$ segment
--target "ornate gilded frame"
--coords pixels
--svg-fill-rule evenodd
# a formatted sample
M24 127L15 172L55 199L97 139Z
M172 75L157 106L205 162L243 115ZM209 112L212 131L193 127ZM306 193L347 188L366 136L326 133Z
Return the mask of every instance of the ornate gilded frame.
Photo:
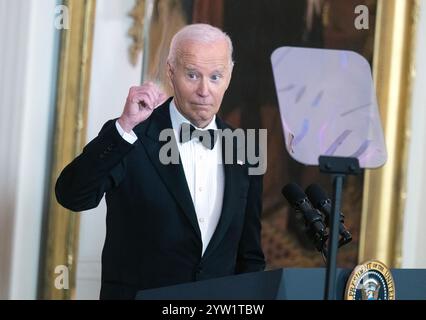
M61 43L56 105L56 113L52 163L47 221L45 226L46 234L43 248L44 260L41 266L39 292L39 297L43 299L72 299L75 295L76 260L78 251L79 219L78 215L60 206L56 200L54 190L56 180L61 170L80 153L86 142L86 130L93 38L96 0L65 0L63 4L68 8L70 27L61 31ZM57 266L66 266L68 270L69 289L56 289L55 284L55 279L59 274L54 273Z
M413 84L415 67L414 55L417 20L419 9L419 0L379 0L377 12L373 72L377 95L384 131L388 154L388 160L382 168L365 172L359 255L359 262L374 259L380 260L390 267L401 267L401 252L403 223L406 194L407 160L410 132L410 126L408 122L410 118L411 93Z

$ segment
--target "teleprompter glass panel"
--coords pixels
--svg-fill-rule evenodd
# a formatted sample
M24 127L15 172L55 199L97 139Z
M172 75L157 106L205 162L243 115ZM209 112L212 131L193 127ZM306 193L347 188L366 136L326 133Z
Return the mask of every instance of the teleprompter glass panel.
M383 165L387 159L387 155L374 87L372 79L370 65L361 55L351 51L289 47L281 47L274 51L271 58L276 89L287 150L291 156L297 161L307 165L318 165L318 159L320 155L358 158L362 168L376 168Z

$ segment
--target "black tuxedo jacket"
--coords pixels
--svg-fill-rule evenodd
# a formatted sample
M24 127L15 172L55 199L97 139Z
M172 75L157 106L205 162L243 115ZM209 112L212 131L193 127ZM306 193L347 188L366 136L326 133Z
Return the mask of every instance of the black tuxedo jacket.
M132 144L127 143L119 134L115 126L115 120L108 121L101 130L98 136L85 147L83 152L64 169L57 180L55 191L58 202L63 206L73 211L82 211L97 207L105 193L107 206L106 237L102 255L102 278L101 299L133 299L138 290L165 286L246 272L263 271L265 263L260 241L262 197L262 176L249 176L247 165L237 164L236 158L233 164L224 164L225 182L223 206L218 225L203 256L201 236L191 196L181 164L163 165L159 159L159 151L165 142L159 141L159 134L164 129L172 127L169 111L170 98L166 103L156 109L148 119L133 129L139 140ZM218 129L224 129L228 126L216 117Z

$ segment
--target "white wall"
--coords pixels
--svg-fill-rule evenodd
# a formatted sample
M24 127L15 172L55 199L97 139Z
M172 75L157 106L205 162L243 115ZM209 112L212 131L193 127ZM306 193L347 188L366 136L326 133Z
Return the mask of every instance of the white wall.
M127 15L134 6L135 0L102 0L97 2L93 53L88 120L87 142L92 140L106 121L110 119L119 117L123 109L129 88L140 83L141 74L142 56L140 62L135 68L129 63L128 50L132 40L127 34L133 20ZM98 299L100 287L101 265L101 253L105 236L105 219L106 207L103 199L98 208L82 213L80 223L79 253L77 269L77 286L76 299Z
M58 31L54 27L54 11L57 0L45 0L41 1L31 0L0 0L0 151L0 298L9 299L35 299L37 289L41 228L46 190L53 117L56 58L57 43L54 41Z
M420 9L417 39L417 46L415 54L416 60L416 78L413 93L411 121L411 140L409 152L407 197L403 233L402 260L402 267L407 268L426 268L426 213L424 200L426 195L426 89L425 91L426 82L426 1L420 1Z

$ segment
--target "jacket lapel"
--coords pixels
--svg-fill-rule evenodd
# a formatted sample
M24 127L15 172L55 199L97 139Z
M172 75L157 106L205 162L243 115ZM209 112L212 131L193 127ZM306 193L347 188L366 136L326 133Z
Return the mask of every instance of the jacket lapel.
M180 157L179 158L179 164L173 164L163 165L160 161L159 156L161 147L167 142L160 141L159 138L161 131L165 129L171 129L172 127L169 111L169 104L172 98L169 98L163 105L159 106L155 112L151 115L151 120L147 125L145 135L141 132L135 131L139 138L156 170L168 189L182 209L185 215L191 224L201 243L201 233L199 228L195 210L187 183ZM176 149L177 145L173 135L173 139Z
M244 183L248 184L248 179L242 166L237 164L237 160L245 160L243 159L236 159L237 155L237 145L233 142L233 163L229 164L225 164L225 147L223 142L222 145L222 162L224 165L224 177L225 181L224 186L224 194L221 215L215 231L203 256L203 259L207 258L209 254L215 250L222 240L233 219L234 215L238 208L241 191L244 187ZM222 120L217 117L217 125L220 130L229 129L229 128Z

